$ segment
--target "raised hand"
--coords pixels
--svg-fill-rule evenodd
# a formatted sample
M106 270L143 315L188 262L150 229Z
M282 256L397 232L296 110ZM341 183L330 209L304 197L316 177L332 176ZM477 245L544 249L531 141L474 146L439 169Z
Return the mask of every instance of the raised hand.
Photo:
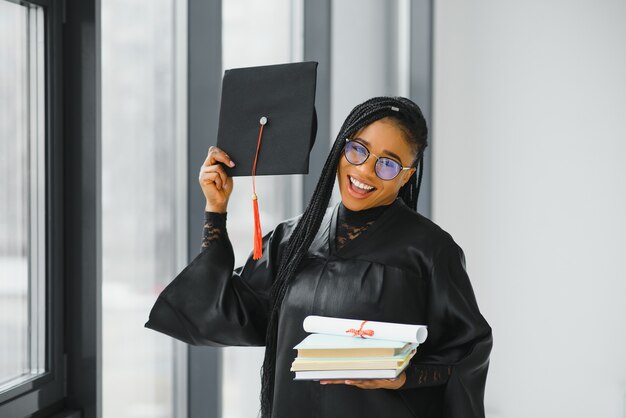
M228 176L220 163L223 163L232 168L235 164L225 152L218 147L212 146L208 149L208 154L200 170L199 177L199 182L206 199L206 206L204 210L221 213L225 213L227 208L228 201L233 189L233 182L232 178Z

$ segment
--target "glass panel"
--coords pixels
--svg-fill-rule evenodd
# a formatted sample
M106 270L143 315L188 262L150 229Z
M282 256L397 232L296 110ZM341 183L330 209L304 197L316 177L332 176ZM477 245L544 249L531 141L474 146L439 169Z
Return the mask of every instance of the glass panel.
M223 69L280 63L301 60L302 26L302 0L273 0L269 3L252 0L231 0L223 2ZM222 417L243 418L256 416L259 409L260 379L259 375L264 355L264 347L231 347L223 349L222 385L223 403ZM302 210L301 176L261 176L255 179L263 234L272 230L280 221L296 215ZM234 191L231 196L228 208L228 232L233 245L237 266L242 265L250 254L253 244L252 186L250 177L234 179Z
M177 121L184 116L176 109L181 88L178 84L177 37L181 28L177 26L178 0L111 0L102 3L102 228L103 244L103 416L116 418L163 417L177 416L176 401L175 359L178 345L172 338L144 328L150 308L163 288L181 268L180 258L186 254L183 210L186 200L180 198L180 177L186 175L186 168L179 163L186 138L180 133Z
M22 5L0 1L0 392L44 372L45 368L45 234L44 131L45 111L43 12L41 7Z

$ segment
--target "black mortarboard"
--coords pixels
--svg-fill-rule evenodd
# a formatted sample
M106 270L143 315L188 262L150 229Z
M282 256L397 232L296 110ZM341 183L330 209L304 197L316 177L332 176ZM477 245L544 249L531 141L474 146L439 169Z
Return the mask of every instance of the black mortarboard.
M314 105L315 98L317 61L232 69L225 71L223 79L217 146L225 152L236 165L232 168L223 166L229 176L252 176L254 224L254 248L253 259L259 259L262 255L262 234L260 225L258 204L254 179L254 175L303 174L308 173L310 151L313 146L317 129L317 118Z
M317 119L314 105L315 99L317 62L301 62L295 63L232 69L226 70L223 79L217 146L226 152L236 164L234 168L225 167L228 176L251 176L257 149L260 127L260 118L265 117L267 122L263 129L262 138L257 160L256 175L290 174L308 174L309 153L313 145L317 129Z

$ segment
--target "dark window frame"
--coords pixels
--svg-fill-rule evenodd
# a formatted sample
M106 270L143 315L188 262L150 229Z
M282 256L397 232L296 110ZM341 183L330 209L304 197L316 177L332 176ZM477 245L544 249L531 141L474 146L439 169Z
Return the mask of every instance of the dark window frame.
M222 0L188 0L188 112L187 201L188 260L191 261L197 254L201 238L205 202L197 190L198 167L200 167L206 155L208 145L215 145L216 132L222 73ZM210 347L201 347L189 345L187 358L188 368L188 418L217 418L221 416L222 409L221 372L222 353L220 348Z
M415 0L410 3L410 63L411 72L409 90L410 98L414 99L423 112L429 131L428 137L429 145L424 154L424 163L423 176L418 203L418 212L431 219L432 213L432 155L433 145L432 107L433 73L433 36L434 14L434 0Z
M102 414L102 322L101 313L102 299L101 236L101 89L100 0L65 0L62 37L62 50L58 57L62 63L62 80L59 84L58 94L62 94L62 134L55 145L59 160L63 162L58 167L62 179L61 188L63 251L59 256L63 259L64 309L64 345L66 356L66 394L63 405L67 409L57 418L75 416L69 409L78 410L83 418L100 418Z

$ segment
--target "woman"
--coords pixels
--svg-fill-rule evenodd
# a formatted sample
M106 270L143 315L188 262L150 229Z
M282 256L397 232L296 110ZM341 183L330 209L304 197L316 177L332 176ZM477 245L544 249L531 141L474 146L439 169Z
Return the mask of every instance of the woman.
M311 202L301 216L283 222L263 238L263 257L257 260L250 259L233 273L234 255L226 231L226 211L233 184L220 164L235 165L223 151L212 146L198 178L206 198L205 229L202 251L159 296L146 326L195 345L266 345L262 374L261 411L263 417L484 417L483 397L492 342L491 328L480 313L466 271L463 251L448 233L416 211L427 138L426 122L418 106L407 98L377 97L356 106L346 119L328 157ZM307 381L294 381L290 366L296 354L292 348L306 336L301 323L307 315L316 315L429 325L429 336L398 379ZM342 202L327 209L336 176Z

